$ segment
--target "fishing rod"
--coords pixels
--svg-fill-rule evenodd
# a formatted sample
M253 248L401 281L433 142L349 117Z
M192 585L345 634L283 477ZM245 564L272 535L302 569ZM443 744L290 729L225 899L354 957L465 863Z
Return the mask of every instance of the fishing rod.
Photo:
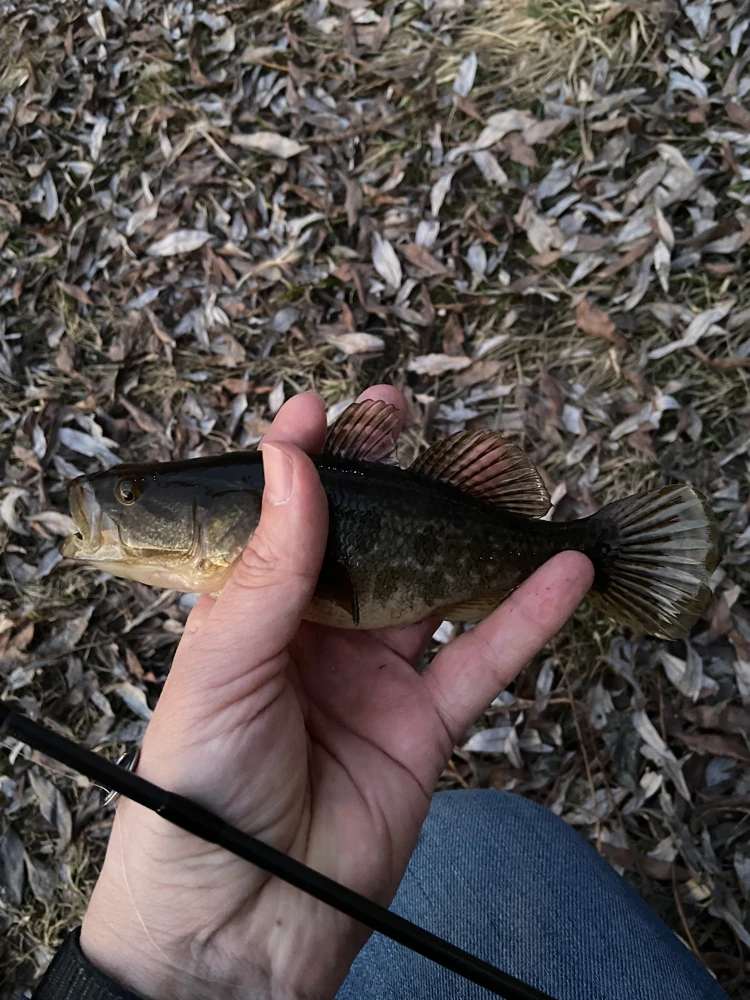
M446 941L272 847L226 823L213 813L187 798L168 791L105 759L87 748L52 731L10 708L0 700L0 738L10 736L82 774L112 793L123 795L151 810L170 822L210 843L216 844L356 920L367 927L400 944L506 1000L554 1000L550 996Z

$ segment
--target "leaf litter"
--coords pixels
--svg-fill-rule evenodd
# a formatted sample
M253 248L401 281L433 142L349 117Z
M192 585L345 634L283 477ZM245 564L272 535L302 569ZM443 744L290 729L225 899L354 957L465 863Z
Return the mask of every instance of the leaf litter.
M505 431L537 461L552 496L554 519L576 518L634 490L687 478L708 494L721 523L723 559L712 580L714 604L688 641L667 643L623 632L585 608L466 734L439 785L506 788L542 802L577 828L635 885L734 996L741 997L749 956L750 647L748 478L750 446L748 261L750 236L749 14L742 1L590 4L580 0L413 5L187 4L76 1L67 5L6 4L0 63L0 430L4 474L0 488L0 680L3 698L112 758L142 738L190 607L190 598L95 574L60 560L56 543L68 529L65 480L118 462L197 457L255 445L286 398L312 387L323 394L330 423L370 383L389 380L406 392L410 416L400 445L404 462L445 433L484 427ZM65 930L82 916L113 820L92 785L11 743L0 762L0 934L10 997L37 980ZM435 632L433 651L463 628L444 624Z

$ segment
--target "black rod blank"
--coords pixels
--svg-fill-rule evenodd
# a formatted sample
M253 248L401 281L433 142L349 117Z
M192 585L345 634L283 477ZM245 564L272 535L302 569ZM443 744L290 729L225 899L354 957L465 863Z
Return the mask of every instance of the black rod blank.
M184 797L170 792L106 760L87 748L49 730L21 714L12 711L0 700L0 736L9 735L85 775L93 781L135 801L186 831L220 846L358 921L364 925L506 1000L554 1000L550 996L414 924L257 839L229 825L208 810Z

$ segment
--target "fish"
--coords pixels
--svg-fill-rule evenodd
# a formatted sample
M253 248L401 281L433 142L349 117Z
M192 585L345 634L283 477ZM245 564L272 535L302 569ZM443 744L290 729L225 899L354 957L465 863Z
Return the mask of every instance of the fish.
M561 523L543 518L552 505L541 475L529 457L513 442L494 430L467 430L438 441L405 469L396 462L397 410L383 401L367 400L352 404L330 428L322 453L311 456L328 499L329 521L326 549L314 594L304 616L307 620L345 629L373 629L407 625L435 616L451 621L478 622L498 606L541 565L561 551L576 550L590 558L596 574L587 599L617 624L670 640L688 635L711 601L709 580L719 561L717 524L707 498L688 483L669 485L614 501L587 517ZM259 522L264 484L262 453L258 449L165 463L126 464L76 478L67 485L70 509L77 531L63 541L62 556L117 576L185 593L219 593Z

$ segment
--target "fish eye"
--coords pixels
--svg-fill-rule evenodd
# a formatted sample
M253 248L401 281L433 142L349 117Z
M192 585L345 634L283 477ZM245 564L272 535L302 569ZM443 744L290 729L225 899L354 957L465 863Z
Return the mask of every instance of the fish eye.
M117 482L114 490L115 496L118 501L125 505L130 505L136 502L142 491L142 487L135 480L129 479L122 479Z

